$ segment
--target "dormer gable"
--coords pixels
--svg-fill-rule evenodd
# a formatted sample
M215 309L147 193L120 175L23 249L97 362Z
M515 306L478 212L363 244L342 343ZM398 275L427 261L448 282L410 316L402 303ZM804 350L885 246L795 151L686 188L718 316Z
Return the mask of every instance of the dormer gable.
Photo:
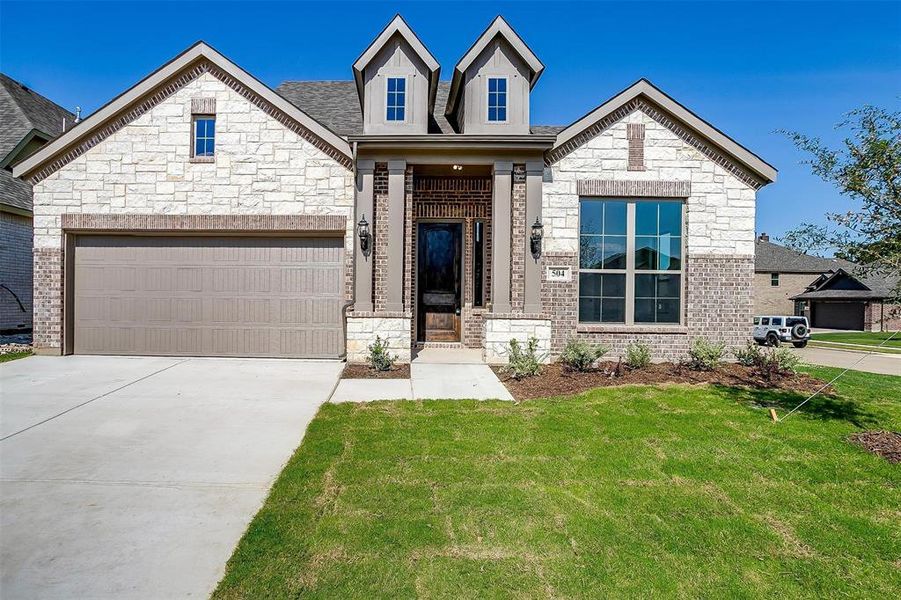
M454 70L445 113L449 121L454 124L460 133L491 134L528 134L530 130L530 116L529 95L544 69L544 65L502 17L498 16L480 36L457 64Z
M428 132L429 118L434 107L440 69L438 62L417 37L400 15L396 15L356 61L353 66L354 77L362 110L364 134L423 134Z

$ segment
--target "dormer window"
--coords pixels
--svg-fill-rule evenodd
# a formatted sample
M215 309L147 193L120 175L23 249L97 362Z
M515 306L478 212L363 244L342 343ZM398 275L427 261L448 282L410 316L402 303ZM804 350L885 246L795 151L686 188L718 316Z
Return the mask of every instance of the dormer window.
M386 120L390 122L401 122L405 121L406 96L406 79L402 77L389 77L387 80L387 100L386 105L387 107Z
M489 122L506 122L507 118L507 78L488 78L488 109L487 113Z

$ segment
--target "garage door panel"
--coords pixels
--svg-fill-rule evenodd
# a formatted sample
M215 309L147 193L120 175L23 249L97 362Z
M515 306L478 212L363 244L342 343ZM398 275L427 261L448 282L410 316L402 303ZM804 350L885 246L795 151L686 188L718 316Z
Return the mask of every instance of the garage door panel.
M862 330L864 326L864 304L859 302L820 302L813 303L813 315L812 324L816 327L855 330Z
M137 236L79 236L76 241L74 285L75 289L74 351L80 353L302 357L337 357L344 347L342 322L344 253L342 239L308 238L143 237Z

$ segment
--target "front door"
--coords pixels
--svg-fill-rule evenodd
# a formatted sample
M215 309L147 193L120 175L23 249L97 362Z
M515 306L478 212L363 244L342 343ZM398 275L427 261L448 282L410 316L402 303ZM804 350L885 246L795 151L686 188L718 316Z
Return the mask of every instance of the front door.
M418 249L417 320L419 341L433 342L454 342L460 340L462 223L419 223L418 228Z

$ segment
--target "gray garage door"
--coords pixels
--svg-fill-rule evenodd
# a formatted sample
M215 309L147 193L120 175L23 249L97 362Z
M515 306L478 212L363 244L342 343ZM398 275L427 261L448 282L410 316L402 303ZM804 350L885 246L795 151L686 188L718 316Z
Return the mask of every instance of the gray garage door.
M81 236L76 239L74 285L74 352L84 354L294 357L335 358L343 351L342 303L343 295L343 248L341 239L310 238Z
M862 330L864 326L864 304L859 302L812 302L812 323L814 327L838 329Z

